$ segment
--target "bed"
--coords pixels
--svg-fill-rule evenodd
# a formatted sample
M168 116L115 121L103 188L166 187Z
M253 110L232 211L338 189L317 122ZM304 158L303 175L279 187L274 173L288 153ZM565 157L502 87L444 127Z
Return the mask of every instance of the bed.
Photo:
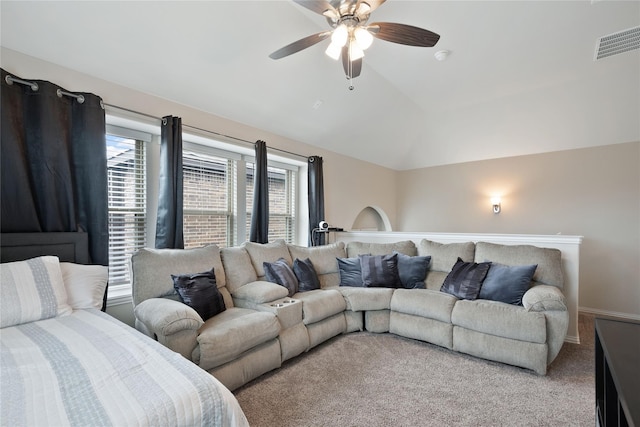
M85 233L13 233L0 236L2 258L0 312L2 323L0 331L0 424L15 426L68 425L167 426L247 426L247 421L233 394L212 376L181 356L101 311L106 285L106 267L81 265L87 258Z

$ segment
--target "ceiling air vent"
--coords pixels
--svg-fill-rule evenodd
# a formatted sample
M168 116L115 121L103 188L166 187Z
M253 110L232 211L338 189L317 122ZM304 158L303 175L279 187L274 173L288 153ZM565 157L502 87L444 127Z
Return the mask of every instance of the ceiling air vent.
M595 56L594 60L599 60L611 56L637 49L640 49L640 26L601 37L597 42Z

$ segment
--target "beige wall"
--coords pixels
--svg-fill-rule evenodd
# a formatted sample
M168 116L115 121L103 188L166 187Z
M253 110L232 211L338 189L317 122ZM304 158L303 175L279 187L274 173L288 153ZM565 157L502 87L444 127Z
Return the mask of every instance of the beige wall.
M603 311L640 317L640 142L491 160L398 172L397 231L455 232L583 235L584 239L581 247L579 304L581 308L598 312ZM497 215L492 213L490 198L494 195L502 196L502 212Z

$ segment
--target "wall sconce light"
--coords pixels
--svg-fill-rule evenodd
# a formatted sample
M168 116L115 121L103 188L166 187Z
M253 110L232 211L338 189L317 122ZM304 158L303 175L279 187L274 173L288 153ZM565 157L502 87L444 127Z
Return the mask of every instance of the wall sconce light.
M491 200L492 205L494 214L499 214L501 211L501 201L500 197L493 197Z

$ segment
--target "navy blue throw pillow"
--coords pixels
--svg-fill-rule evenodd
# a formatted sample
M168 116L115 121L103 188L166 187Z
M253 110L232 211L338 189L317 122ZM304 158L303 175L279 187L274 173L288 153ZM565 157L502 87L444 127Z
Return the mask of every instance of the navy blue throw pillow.
M361 267L363 285L366 287L387 287L396 288L401 286L398 270L397 261L398 257L397 254L387 255L359 255Z
M480 290L478 298L504 302L509 304L522 305L522 298L524 294L529 288L532 278L538 265L509 266L497 263L492 263Z
M340 286L363 287L362 273L361 270L360 258L356 257L352 258L336 258L338 262L339 271L340 277Z
M303 260L296 258L293 264L293 271L298 280L298 291L303 292L318 289L321 287L316 271L309 257Z
M396 252L398 256L398 260L397 263L400 280L403 287L411 289L416 288L422 289L426 288L424 281L430 266L431 256L410 256Z
M265 261L263 264L265 275L268 281L276 283L288 289L288 297L291 297L298 292L298 280L293 271L284 258L281 258L276 261L271 263Z
M464 262L459 256L451 271L446 277L442 286L441 291L451 294L461 299L474 300L477 298L484 280L491 265L491 262L476 263L474 262Z
M193 274L171 275L173 281L174 287L183 303L193 308L201 317L205 321L214 316L226 310L224 299L217 287L214 270Z

